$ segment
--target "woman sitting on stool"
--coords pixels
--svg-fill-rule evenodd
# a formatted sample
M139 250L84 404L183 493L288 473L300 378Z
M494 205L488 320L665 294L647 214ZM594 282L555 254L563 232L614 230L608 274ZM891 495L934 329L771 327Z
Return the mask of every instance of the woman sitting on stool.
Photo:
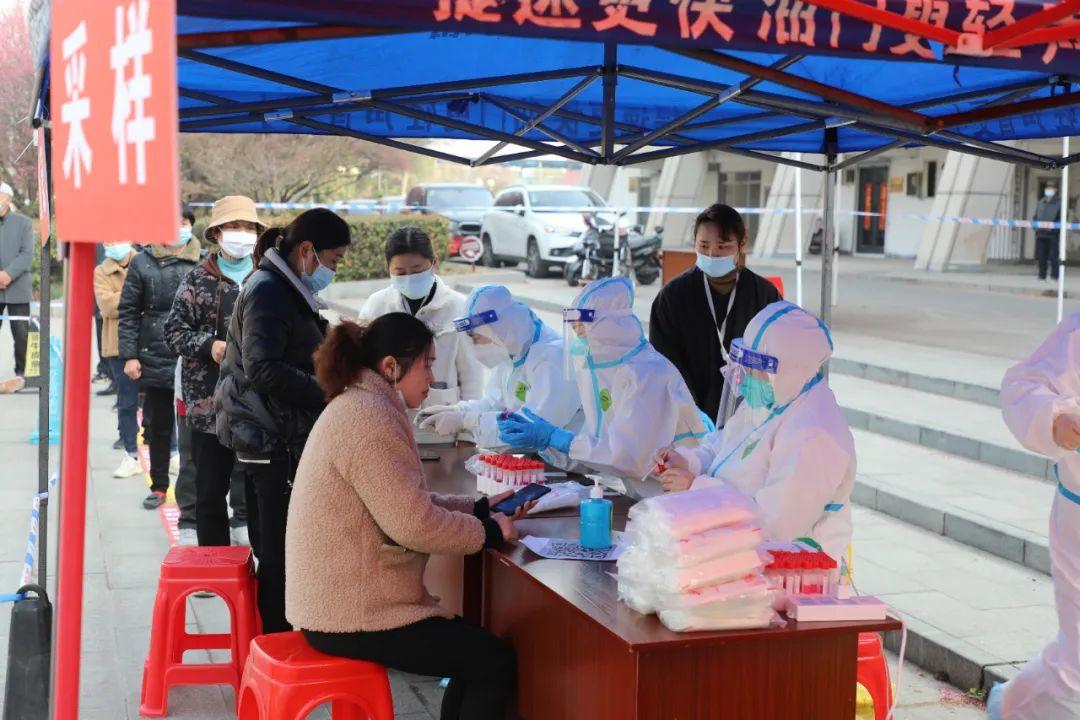
M509 644L483 629L445 613L423 586L423 573L430 553L467 555L518 537L511 517L489 513L489 500L429 493L406 410L420 406L428 393L435 356L434 335L424 322L406 313L389 313L363 327L347 321L333 328L314 356L316 375L330 402L312 429L297 470L286 535L286 611L289 622L302 630L312 647L327 654L371 661L405 672L451 678L442 705L442 719L502 720L515 679L515 657Z

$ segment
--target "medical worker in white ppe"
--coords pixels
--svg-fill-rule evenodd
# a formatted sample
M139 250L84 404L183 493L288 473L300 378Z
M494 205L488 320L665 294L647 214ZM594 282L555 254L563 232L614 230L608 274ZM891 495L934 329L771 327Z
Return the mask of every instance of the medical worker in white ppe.
M749 322L743 338L732 341L732 361L726 383L741 396L741 402L722 430L711 433L699 447L661 450L655 460L666 468L661 479L666 491L678 491L724 483L752 497L758 504L766 537L772 541L812 540L837 561L843 562L852 534L850 499L855 477L856 459L853 437L823 373L823 365L832 353L832 341L826 326L816 317L788 301L768 305Z
M461 401L481 398L483 390L483 369L474 356L468 338L452 330L452 321L464 313L466 297L451 288L436 275L437 259L431 239L420 227L400 227L388 236L384 250L391 284L370 296L359 312L361 322L369 322L380 316L394 312L407 312L424 322L436 335L436 358L432 370L435 378L422 407L451 405ZM426 443L454 441L454 435L436 435L422 431L417 433L417 442Z
M582 410L576 384L565 377L563 337L544 324L525 303L515 300L507 288L495 284L474 289L466 301L466 316L453 320L456 330L471 339L477 360L492 371L482 398L426 408L418 416L420 427L440 435L453 435L465 430L472 432L478 446L491 449L502 449L507 446L500 441L497 420L507 410L516 411L526 405L534 412L561 427L569 427Z
M628 279L619 277L593 281L580 292L572 307L564 311L568 350L584 413L584 426L575 434L527 408L499 421L500 438L511 447L535 449L556 458L555 464L565 466L568 461L579 461L597 471L635 480L650 472L656 450L676 442L697 442L709 430L679 371L646 340L639 320L633 314L633 289Z
M1062 322L1059 326L1028 359L1008 371L1002 384L1001 403L1006 423L1019 442L1028 449L1054 460L1058 486L1051 509L1049 528L1049 548L1059 626L1058 635L1008 683L993 688L988 699L988 714L995 720L1062 720L1080 718L1080 456L1076 453L1080 444L1080 314L1074 314Z

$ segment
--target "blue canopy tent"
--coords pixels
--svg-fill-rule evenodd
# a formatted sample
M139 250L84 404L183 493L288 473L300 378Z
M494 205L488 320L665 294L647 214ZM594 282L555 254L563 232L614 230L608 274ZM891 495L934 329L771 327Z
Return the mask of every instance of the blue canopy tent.
M927 145L1040 168L1064 168L1080 159L1080 154L1053 157L1004 144L1013 140L1080 134L1080 93L1071 92L1080 70L1080 0L1045 5L1038 0L696 0L177 0L179 127L182 132L304 133L348 136L474 166L552 154L594 165L627 165L707 150L750 156L826 174L822 312L827 322L831 293L833 173L898 146ZM492 144L476 158L460 157L415 142L434 138L485 140ZM50 122L46 43L38 40L41 80L33 109L35 124ZM56 683L77 696L78 666L57 665ZM48 28L48 2L38 2L32 25ZM824 160L814 164L778 154L788 152L820 154ZM61 600L59 613L76 612Z

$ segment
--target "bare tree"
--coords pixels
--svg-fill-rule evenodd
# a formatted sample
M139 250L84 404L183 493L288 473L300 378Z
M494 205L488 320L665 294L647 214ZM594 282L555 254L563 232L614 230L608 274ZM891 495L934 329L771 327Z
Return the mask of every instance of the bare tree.
M211 200L226 194L243 194L260 201L277 202L316 201L346 199L355 195L378 170L400 173L408 169L412 160L407 153L347 138L302 135L198 134L182 134L181 139L181 172L183 197L190 200Z
M34 133L29 121L29 113L35 75L32 61L26 13L23 3L15 3L0 10L0 66L0 178L13 186L19 204L36 202L36 150L30 146Z

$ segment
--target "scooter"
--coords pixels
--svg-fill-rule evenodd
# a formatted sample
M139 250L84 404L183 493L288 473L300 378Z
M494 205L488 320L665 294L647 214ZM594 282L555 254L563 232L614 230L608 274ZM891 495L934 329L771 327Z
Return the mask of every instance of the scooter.
M627 277L641 285L648 285L656 281L660 274L659 252L662 242L663 227L657 226L654 236L646 238L639 227L630 228L620 227L616 233L616 223L597 217L595 213L589 213L584 216L586 229L573 249L574 257L564 265L564 278L571 287L597 279L615 276Z

